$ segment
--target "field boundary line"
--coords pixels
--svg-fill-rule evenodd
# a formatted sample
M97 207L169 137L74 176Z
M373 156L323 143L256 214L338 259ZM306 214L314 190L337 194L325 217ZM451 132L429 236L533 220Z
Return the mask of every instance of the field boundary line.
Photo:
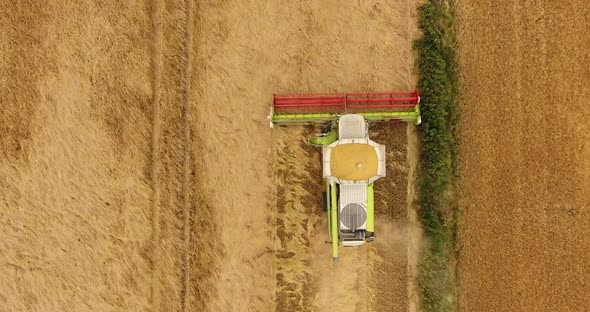
M406 32L407 36L406 39L406 43L409 45L407 51L406 49L407 55L405 64L406 66L406 82L407 86L406 87L409 91L411 88L415 88L415 86L412 86L411 79L410 79L412 72L412 64L411 59L413 56L413 41L411 28L412 22L411 12L412 8L412 3L416 2L416 0L406 0Z
M153 70L152 85L152 119L151 148L151 164L152 196L152 246L151 253L152 279L150 287L151 305L153 310L160 305L160 247L159 243L160 239L160 196L159 177L160 163L159 158L160 146L160 108L162 60L162 24L161 20L162 12L162 8L160 0L151 0L151 17L153 30L152 41L152 66Z
M406 206L406 215L408 224L407 233L407 262L406 266L407 276L407 296L408 310L411 312L421 311L420 302L420 295L416 279L419 273L418 265L420 249L419 245L421 237L421 226L414 208L414 204L417 200L416 190L417 188L416 184L417 164L419 160L418 141L416 130L414 125L407 125L406 130L407 143L406 148L406 164L408 167L408 178ZM418 5L416 0L406 0L406 30L407 34L406 41L407 46L406 67L406 90L417 89L416 81L411 78L414 74L413 67L416 64L413 62L414 54L414 43L416 39L417 31L412 28L415 24L412 18L412 14Z
M190 284L190 277L192 232L191 229L194 215L190 201L190 172L191 168L190 163L191 142L190 124L191 102L191 71L192 61L191 57L192 27L192 10L193 8L191 0L185 0L184 4L185 8L185 16L183 28L184 45L184 62L182 79L184 83L184 90L182 106L183 138L184 161L183 162L182 202L183 218L183 248L184 250L182 270L181 311L186 311L188 305Z

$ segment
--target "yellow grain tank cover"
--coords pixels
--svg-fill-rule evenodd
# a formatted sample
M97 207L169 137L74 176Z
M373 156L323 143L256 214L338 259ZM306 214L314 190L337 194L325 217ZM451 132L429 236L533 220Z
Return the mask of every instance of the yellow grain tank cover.
M377 153L374 147L368 144L362 144L352 143L350 144L342 144L338 145L332 149L330 159L330 165L331 175L340 180L351 180L355 181L360 180L367 180L377 175L378 173L378 158Z

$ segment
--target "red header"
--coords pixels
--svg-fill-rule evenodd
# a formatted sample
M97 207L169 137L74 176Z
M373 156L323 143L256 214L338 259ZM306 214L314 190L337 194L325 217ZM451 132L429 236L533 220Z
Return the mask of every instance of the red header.
M324 112L344 114L342 113L390 111L411 111L418 104L420 99L418 91L411 92L383 92L349 93L343 94L335 93L313 94L274 94L273 106L275 113L305 113Z

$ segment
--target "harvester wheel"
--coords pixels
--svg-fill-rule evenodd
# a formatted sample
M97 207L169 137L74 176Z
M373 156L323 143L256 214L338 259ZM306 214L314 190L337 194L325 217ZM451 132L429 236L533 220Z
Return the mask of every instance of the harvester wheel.
M323 212L327 212L328 209L327 204L327 194L328 193L324 192L322 194L322 210Z

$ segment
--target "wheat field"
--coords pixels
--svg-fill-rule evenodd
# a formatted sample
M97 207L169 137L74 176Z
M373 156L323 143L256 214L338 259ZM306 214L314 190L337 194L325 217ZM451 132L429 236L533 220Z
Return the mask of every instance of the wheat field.
M325 218L320 209L322 186L319 151L306 145L305 140L319 130L309 126L270 129L266 119L273 93L411 90L415 87L412 43L416 35L416 3L313 1L302 2L222 1L203 2L160 0L100 3L80 0L72 1L22 1L5 4L0 12L0 255L0 311L323 311L336 308L340 311L417 310L414 281L417 233L411 205L416 163L416 135L413 125L380 125L371 131L375 141L387 144L388 175L376 185L378 241L360 248L342 250L341 267L332 267Z
M588 50L590 43L590 8L587 1L504 1L501 5L487 1L465 1L458 5L460 47L459 54L462 90L460 140L460 155L463 197L459 238L461 256L459 262L461 292L460 309L467 311L583 311L588 309L590 285L590 199L588 192L590 185L590 108L590 61Z

